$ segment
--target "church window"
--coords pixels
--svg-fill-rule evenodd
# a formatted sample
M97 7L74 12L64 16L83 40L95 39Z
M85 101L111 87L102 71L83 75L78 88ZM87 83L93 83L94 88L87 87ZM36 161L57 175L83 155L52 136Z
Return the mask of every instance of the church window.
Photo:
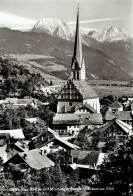
M75 64L75 69L77 69L77 61Z
M77 70L77 78L79 81L79 72Z
M70 101L69 105L72 106L72 103Z
M75 70L73 73L73 79L75 79Z

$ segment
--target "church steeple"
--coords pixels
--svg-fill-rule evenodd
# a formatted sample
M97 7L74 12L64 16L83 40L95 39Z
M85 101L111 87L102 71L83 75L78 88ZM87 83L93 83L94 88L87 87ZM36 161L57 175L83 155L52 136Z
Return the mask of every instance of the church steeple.
M78 6L77 15L77 19L76 28L75 39L74 48L74 52L72 60L71 69L71 78L75 80L85 80L85 67L84 60L82 54L82 45L80 32L79 25L79 8Z

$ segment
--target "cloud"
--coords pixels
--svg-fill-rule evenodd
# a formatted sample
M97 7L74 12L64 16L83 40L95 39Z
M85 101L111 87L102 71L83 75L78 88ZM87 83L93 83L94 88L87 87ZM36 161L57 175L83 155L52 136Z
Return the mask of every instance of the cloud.
M97 19L86 21L81 21L78 23L82 24L91 23L100 22L109 21L122 20L126 20L129 18L107 18L103 19ZM68 22L69 25L73 25L77 22Z
M11 14L4 12L0 12L0 27L7 27L15 29L18 29L31 27L35 24L36 20L29 18L19 16Z

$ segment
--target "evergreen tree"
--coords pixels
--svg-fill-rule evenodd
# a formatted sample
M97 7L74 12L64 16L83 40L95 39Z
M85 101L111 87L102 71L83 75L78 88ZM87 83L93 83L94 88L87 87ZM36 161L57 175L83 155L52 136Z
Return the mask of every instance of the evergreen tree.
M129 195L130 183L132 186L133 182L133 141L133 137L131 137L130 140L128 140L120 146L116 152L110 154L108 158L109 159L106 159L102 165L101 165L98 178L101 186L106 188L107 186L111 186L117 191L117 195L121 195L126 192L126 196L128 196Z

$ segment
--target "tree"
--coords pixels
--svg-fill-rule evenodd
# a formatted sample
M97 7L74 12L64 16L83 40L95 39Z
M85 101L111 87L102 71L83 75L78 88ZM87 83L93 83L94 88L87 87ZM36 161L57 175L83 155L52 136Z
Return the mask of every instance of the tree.
M113 186L115 189L115 191L119 189L119 192L117 192L117 195L121 195L126 192L126 196L130 195L129 194L129 184L133 184L133 143L133 137L131 137L131 138L121 145L116 152L110 154L103 164L101 165L98 178L100 178L99 179L101 186L106 187L109 185Z
M82 130L81 130L76 139L74 142L74 144L76 144L82 148L82 149L86 150L90 149L90 144L87 138L88 136L88 134L89 130L84 129Z
M114 138L108 138L106 143L105 146L107 150L111 150L115 148L114 147L116 143Z

